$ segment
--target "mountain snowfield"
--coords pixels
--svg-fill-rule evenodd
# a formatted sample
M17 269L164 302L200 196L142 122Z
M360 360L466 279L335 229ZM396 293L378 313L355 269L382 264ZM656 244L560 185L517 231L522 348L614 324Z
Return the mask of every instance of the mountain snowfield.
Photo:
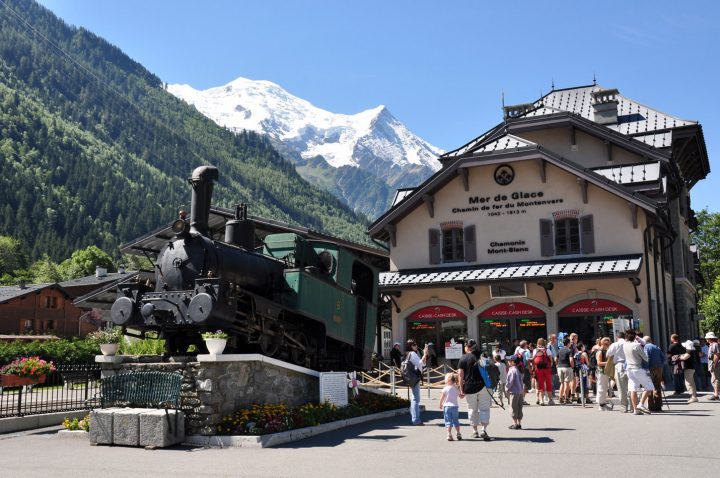
M188 85L167 85L168 92L194 106L203 114L219 125L234 131L250 130L267 135L297 166L298 172L312 182L330 190L354 208L372 217L379 215L388 207L395 188L416 186L440 168L437 158L443 151L414 134L391 114L384 105L352 115L333 113L314 106L309 102L291 94L275 83L239 78L225 85L204 90L197 90ZM364 187L369 194L377 193L377 197L369 198L357 192ZM348 174L347 168L358 168L364 172ZM353 179L349 182L363 184L343 184L341 177ZM328 170L336 176L334 181L328 181Z

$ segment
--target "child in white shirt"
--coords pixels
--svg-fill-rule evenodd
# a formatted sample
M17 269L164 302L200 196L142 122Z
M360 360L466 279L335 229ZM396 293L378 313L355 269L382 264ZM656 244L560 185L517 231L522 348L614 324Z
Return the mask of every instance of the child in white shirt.
M447 373L445 377L445 386L441 394L439 407L443 409L445 425L447 430L447 441L454 441L451 432L453 427L455 427L457 440L463 440L460 432L459 413L459 389L457 384L458 380L456 373Z

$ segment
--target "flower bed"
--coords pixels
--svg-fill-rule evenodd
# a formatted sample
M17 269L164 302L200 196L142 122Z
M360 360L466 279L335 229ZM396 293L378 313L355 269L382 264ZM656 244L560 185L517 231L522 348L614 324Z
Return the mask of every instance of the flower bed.
M404 399L390 395L381 395L360 391L359 396L350 398L348 406L339 408L329 403L315 404L310 403L296 407L289 407L285 405L255 405L248 409L242 409L229 416L224 417L217 429L219 435L262 435L313 426L334 421L396 409L409 407L409 402Z
M36 356L32 356L30 357L24 357L15 360L1 368L0 369L0 375L12 375L20 377L36 379L36 380L56 370L53 362L48 362Z

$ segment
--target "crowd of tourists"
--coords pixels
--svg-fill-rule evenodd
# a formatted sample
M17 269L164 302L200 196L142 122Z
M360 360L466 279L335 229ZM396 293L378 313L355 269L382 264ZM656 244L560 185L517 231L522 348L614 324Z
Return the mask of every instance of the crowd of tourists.
M631 329L617 334L614 341L607 337L598 339L592 344L583 344L575 333L567 335L559 345L556 334L532 344L525 340L516 340L509 351L496 344L492 350L482 351L474 339L467 339L464 344L464 352L455 371L446 374L440 402L449 441L462 439L459 420L460 400L465 399L473 437L489 441L490 410L493 402L501 406L507 402L512 412L513 423L509 428L515 430L522 429L523 407L530 405L529 400L540 406L594 403L599 411L613 411L615 404L612 399L616 398L621 411L638 415L662 411L664 385L673 381L675 394L688 393L688 404L698 403L698 391L712 391L709 400L720 400L720 344L714 332L709 332L702 338L681 342L677 334L673 334L667 351L663 351L648 335L643 337ZM424 425L420 413L420 378L423 368L429 365L430 351L427 345L421 354L415 340L407 340L405 356L398 360L403 378L411 388L411 421L413 425ZM554 378L560 387L554 386Z

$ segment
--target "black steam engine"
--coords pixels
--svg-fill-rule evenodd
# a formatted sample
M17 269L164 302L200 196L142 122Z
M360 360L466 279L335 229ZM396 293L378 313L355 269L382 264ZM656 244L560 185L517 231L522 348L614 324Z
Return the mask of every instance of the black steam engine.
M184 354L192 344L198 352L205 349L200 333L219 329L229 334L228 353L257 352L308 367L322 369L338 369L367 366L374 341L377 309L377 270L354 254L352 250L332 241L310 240L293 233L270 234L259 240L255 230L255 222L248 219L245 205L237 206L234 219L226 221L223 240L212 237L209 222L213 183L218 180L218 170L210 165L196 168L189 181L193 189L190 222L181 217L172 224L173 237L160 252L155 263L155 286L139 283L121 285L111 311L111 319L115 324L142 332L156 331L165 339L168 354Z

